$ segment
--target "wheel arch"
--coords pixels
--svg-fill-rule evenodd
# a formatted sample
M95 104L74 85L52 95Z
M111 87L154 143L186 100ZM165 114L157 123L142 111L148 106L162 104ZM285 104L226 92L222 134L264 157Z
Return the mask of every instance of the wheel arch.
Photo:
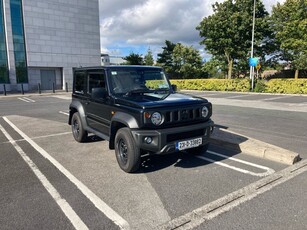
M74 113L78 112L80 116L83 127L87 128L87 125L85 117L85 112L83 107L81 103L82 102L76 101L72 101L71 105L70 103L69 111L69 115L68 124L71 125L72 117Z
M110 134L109 147L110 149L114 149L115 147L115 142L114 144L116 134L119 129L125 127L132 129L136 129L139 128L139 125L137 121L132 115L126 113L120 112L118 112L112 117L110 129Z

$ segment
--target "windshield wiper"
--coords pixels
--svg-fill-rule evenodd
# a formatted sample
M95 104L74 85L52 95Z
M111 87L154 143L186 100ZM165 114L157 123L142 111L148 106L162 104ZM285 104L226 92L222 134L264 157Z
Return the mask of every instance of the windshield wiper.
M134 89L127 92L125 95L130 96L128 95L139 94L147 93L151 92L149 89L139 88L138 89Z
M154 90L154 93L166 92L169 93L170 89L171 88L158 88Z

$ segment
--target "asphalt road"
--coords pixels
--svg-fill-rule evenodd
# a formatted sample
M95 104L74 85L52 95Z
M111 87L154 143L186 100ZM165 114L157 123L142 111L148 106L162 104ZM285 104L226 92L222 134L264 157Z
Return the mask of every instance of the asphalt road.
M213 118L216 123L236 132L298 153L304 158L307 159L307 115L307 96L262 94L236 93L206 92L194 92L194 94L207 98L214 104L214 111Z
M2 209L0 216L1 229L118 229L128 226L132 229L150 229L169 226L168 223L209 204L215 205L216 201L220 199L229 200L232 193L265 179L273 178L276 172L287 169L287 165L253 157L216 146L211 145L208 153L197 157L185 153L153 157L145 156L142 160L141 170L134 174L126 174L119 169L113 151L109 150L107 141L93 137L86 143L81 144L74 141L67 123L67 113L70 100L69 94L42 96L30 95L7 97L1 96L0 101L0 205ZM199 92L195 94L208 97L214 102L214 119L216 123L232 130L300 153L306 159L306 112L283 109L286 104L295 104L302 108L305 102L302 97L292 98L284 97L285 102L275 102L271 99L282 100L283 96L266 96L271 100L265 101L257 95L244 95L240 98L241 94L230 94ZM298 175L246 202L233 206L230 211L218 206L214 206L221 214L212 219L198 224L198 229L236 229L238 225L243 229L278 229L301 229L301 226L307 226L307 202L304 196L307 186L303 186L306 173L298 171ZM252 101L257 102L259 106L254 107ZM282 220L283 225L273 225ZM268 108L262 108L271 104L275 106ZM231 105L240 100L240 105ZM269 216L271 221L262 221ZM253 196L251 191L247 197Z

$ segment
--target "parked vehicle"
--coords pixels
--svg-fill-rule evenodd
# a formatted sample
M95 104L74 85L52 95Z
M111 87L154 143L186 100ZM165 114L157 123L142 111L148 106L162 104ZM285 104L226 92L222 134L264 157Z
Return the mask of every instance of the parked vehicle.
M162 68L145 66L102 66L104 67L73 68L74 77L72 99L70 106L69 124L72 128L72 132L76 141L81 142L86 141L88 134L92 133L109 141L109 149L115 149L115 154L120 168L126 172L133 172L139 169L142 154L146 153L155 154L165 154L184 150L197 154L203 153L208 149L209 139L214 123L210 118L212 114L212 104L205 99L176 92L171 85Z

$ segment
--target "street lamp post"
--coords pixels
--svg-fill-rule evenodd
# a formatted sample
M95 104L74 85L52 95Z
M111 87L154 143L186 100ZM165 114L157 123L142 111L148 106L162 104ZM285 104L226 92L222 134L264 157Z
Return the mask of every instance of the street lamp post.
M255 12L256 0L254 0L253 11L253 17L252 30L252 34L251 49L251 58L253 58L254 44L254 38L255 22ZM254 88L254 67L252 66L250 66L250 78L252 81L252 91Z

